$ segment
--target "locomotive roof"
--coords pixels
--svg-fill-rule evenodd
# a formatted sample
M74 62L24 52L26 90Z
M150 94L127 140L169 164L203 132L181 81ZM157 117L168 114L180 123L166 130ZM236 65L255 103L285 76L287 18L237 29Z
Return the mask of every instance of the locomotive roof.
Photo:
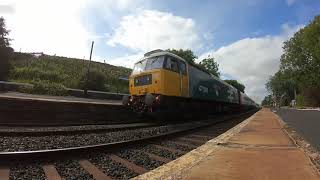
M153 57L157 56L166 55L172 56L187 63L188 64L193 66L198 69L211 75L213 75L205 69L200 67L200 66L194 63L189 62L184 59L181 57L177 55L170 52L159 49L158 49L156 50L155 50L145 53L144 57L141 61L147 58Z
M179 56L176 55L170 52L161 50L153 50L155 51L151 51L145 54L143 59L141 60L148 58L158 56L165 55L169 55L174 57L187 63L188 63L187 61Z

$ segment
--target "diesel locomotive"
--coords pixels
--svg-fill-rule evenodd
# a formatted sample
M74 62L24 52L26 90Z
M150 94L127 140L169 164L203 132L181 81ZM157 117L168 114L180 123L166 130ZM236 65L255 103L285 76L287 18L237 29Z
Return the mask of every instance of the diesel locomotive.
M161 50L156 50L146 53L142 59L135 64L132 73L129 78L129 86L130 96L123 96L123 104L136 112L146 112L150 113L155 112L189 112L193 113L200 112L212 113L223 112L228 112L245 111L251 109L258 108L257 104L245 94L241 92L232 86L212 75L204 69L195 64L188 62L182 58L172 53Z

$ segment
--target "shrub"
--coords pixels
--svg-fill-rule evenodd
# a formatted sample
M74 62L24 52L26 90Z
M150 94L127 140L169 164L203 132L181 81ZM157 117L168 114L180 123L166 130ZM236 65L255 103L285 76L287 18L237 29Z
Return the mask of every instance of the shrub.
M103 73L99 71L93 70L94 71L90 71L88 76L87 78L87 72L85 72L83 73L80 81L80 85L81 89L85 89L86 87L86 85L89 90L103 91L107 91L108 89L106 85L107 83L107 76ZM88 77L88 82L87 83L87 79Z
M13 50L11 49L13 48L8 48L0 47L0 80L7 80L10 69L10 65L9 60Z
M34 56L28 56L28 54L16 54L15 58L10 62L14 69L10 73L9 80L17 82L25 82L30 83L40 81L49 81L53 83L61 84L68 88L83 89L85 84L86 78L86 74L89 63L90 62L86 60L63 57L44 55L38 57ZM112 91L116 93L117 85L120 92L128 92L128 82L120 82L120 85L118 87L118 77L123 76L127 77L130 74L131 70L127 68L119 67L93 61L91 64L91 70L89 82L89 89L95 90L106 91ZM110 86L106 86L107 83Z
M303 90L302 94L304 98L305 106L314 106L312 107L319 106L320 104L320 88L316 87L308 87Z
M42 81L58 82L62 82L66 77L66 76L62 74L57 71L46 71L36 67L17 67L19 68L15 68L11 74L11 77L14 79L27 79L35 81L41 80Z
M296 98L296 105L299 109L300 108L305 106L305 101L303 96L301 95L297 95Z
M36 81L38 82L33 82L31 83L35 86L31 87L25 87L20 89L20 92L34 94L42 94L49 95L64 96L68 94L68 92L65 87L61 84L57 83L52 83L48 81Z

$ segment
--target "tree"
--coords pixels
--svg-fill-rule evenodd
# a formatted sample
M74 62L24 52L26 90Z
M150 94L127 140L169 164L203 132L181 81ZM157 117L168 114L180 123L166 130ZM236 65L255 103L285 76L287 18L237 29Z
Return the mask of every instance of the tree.
M89 75L88 74L89 78L87 83L87 74L85 71L83 74L80 81L79 86L83 89L84 89L86 85L89 90L103 91L107 91L108 89L106 85L106 83L108 80L107 76L102 72L97 70L90 70Z
M245 87L244 85L240 83L236 80L223 80L234 87L240 91L244 93Z
M296 87L295 81L292 79L290 74L286 72L278 71L275 75L270 77L269 81L266 83L266 87L269 92L273 94L277 103L283 105L288 105L292 99L294 99Z
M197 57L192 50L188 49L187 50L179 49L180 50L172 49L167 49L166 51L170 52L184 59L191 64L192 64L200 69L218 77L220 76L220 74L218 70L219 65L218 64L212 56L212 59L209 55L209 57L202 60L199 64L195 62L195 60Z
M273 101L272 100L272 95L268 95L267 97L266 95L261 104L263 106L272 106Z
M181 49L178 50L174 49L167 49L167 51L179 56L180 57L184 59L188 62L192 64L195 64L195 59L198 57L189 49L185 50Z
M214 57L210 57L209 55L209 57L202 60L199 64L201 66L202 66L209 72L213 75L218 76L216 77L220 77L219 66L219 64L215 61Z
M10 39L6 36L8 36L9 32L6 28L5 23L5 21L3 17L0 17L0 80L7 80L7 79L9 72L10 67L9 60L13 52L13 50L10 46Z
M320 16L316 16L312 22L294 34L294 36L284 43L283 49L283 53L280 59L280 69L275 75L271 77L266 85L269 91L275 96L277 100L281 100L283 103L283 96L285 96L286 103L295 98L295 92L299 93L304 96L304 99L308 100L307 104L316 106L320 105L320 41L318 37L320 37Z

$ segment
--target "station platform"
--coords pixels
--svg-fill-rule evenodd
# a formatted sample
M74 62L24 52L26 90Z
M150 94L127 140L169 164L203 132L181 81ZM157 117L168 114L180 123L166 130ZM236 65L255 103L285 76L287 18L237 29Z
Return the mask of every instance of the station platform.
M73 97L52 96L44 95L35 95L13 92L0 92L0 103L2 104L0 107L0 126L31 126L29 127L37 126L72 126L85 125L108 124L106 125L115 124L134 123L140 121L137 115L122 105L121 101L117 100L106 100L92 99Z
M294 140L286 133L279 117L268 109L263 109L258 112L232 129L216 138L209 141L205 144L185 155L167 164L145 174L139 176L134 179L212 179L217 180L221 179L234 180L247 180L251 179L276 180L276 179L283 180L302 180L306 179L311 180L320 180L319 172L313 164L306 153L295 144Z
M96 99L84 98L69 96L60 96L42 95L38 95L30 94L15 92L0 92L0 100L3 99L10 99L27 100L46 101L53 102L72 103L77 103L96 104L102 104L110 105L108 104L117 105L122 105L122 101L121 100L101 99Z

